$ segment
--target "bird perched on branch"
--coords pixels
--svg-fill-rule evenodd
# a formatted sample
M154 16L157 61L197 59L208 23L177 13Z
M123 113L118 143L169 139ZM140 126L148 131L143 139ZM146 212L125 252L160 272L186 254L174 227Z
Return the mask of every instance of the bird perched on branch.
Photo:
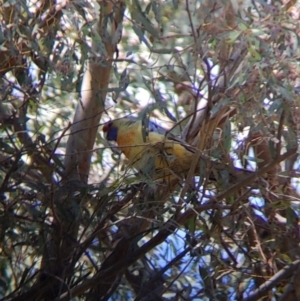
M194 163L194 157L197 150L193 147L174 137L169 135L165 135L163 128L150 121L144 125L142 120L131 118L121 118L107 123L102 127L107 140L117 142L118 147L127 158L131 166L154 179L161 179L168 180L176 178L181 178L186 176L192 165L195 167L195 173L199 175L201 161L218 169L226 169L227 165L214 161L210 158L202 154L198 154L198 160Z

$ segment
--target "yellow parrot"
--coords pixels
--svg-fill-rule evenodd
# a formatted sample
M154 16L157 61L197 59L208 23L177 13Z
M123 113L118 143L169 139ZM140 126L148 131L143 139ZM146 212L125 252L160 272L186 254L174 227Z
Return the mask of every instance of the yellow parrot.
M111 121L105 124L102 129L105 134L107 140L112 141L116 141L119 148L129 161L130 166L140 171L145 175L149 175L153 179L161 179L168 180L176 178L181 178L186 176L194 160L195 152L195 148L171 136L165 136L164 131L161 127L150 121L145 129L141 120L130 118L123 118ZM218 169L226 169L224 164L215 162L213 165L218 164ZM199 159L195 170L199 175L200 167L200 161ZM208 157L201 155L201 159L208 160ZM210 164L212 163L210 159Z

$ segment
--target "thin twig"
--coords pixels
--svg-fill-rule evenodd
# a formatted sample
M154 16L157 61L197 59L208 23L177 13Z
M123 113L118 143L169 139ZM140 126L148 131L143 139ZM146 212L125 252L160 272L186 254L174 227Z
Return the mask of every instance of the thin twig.
M189 5L189 0L186 0L186 9L188 16L192 32L192 33L194 40L195 44L197 43L196 36L196 34L193 23L191 16Z
M251 293L250 293L248 297L244 298L243 301L254 301L258 300L262 297L270 290L275 287L276 284L282 280L285 279L293 273L300 265L300 260L297 260L292 263L286 266L268 280L258 288Z

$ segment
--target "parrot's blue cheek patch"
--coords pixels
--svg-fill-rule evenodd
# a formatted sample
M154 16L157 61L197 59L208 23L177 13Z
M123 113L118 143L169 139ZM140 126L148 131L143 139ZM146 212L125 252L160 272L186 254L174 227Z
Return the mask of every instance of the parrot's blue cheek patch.
M107 133L107 137L106 135L107 140L112 141L116 141L117 137L118 129L116 128L111 128Z

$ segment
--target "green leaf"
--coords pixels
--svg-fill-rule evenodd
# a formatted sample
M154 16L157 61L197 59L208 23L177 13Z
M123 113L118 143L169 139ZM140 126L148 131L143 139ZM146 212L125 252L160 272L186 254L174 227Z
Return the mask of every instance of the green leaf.
M238 39L241 34L241 32L239 31L231 31L230 33L229 31L228 37L229 39L227 41L228 44L232 44Z
M141 23L144 27L144 29L150 33L153 36L158 39L159 37L157 31L151 23L147 18L147 17L143 15L143 14L138 11L134 11L132 14L132 18L138 23Z
M230 100L228 98L224 98L215 105L213 107L211 110L211 115L212 117L219 112L220 109L224 106L228 104Z
M145 36L144 37L144 33L141 29L141 28L135 25L132 26L134 27L132 27L134 31L137 35L139 37L140 41L145 43L148 48L151 49L152 47Z
M154 13L155 17L155 19L159 25L161 22L161 13L162 9L160 4L159 2L154 0L153 2L152 0L152 9Z
M149 15L149 11L150 13L152 7L152 3L150 2L146 7L145 12L148 16Z
M231 123L229 119L227 118L225 122L224 129L224 146L227 153L229 153L229 152L231 148L231 137L232 139L231 130Z
M190 218L186 221L185 226L188 230L192 237L193 236L194 236L195 231L196 227L196 216L194 216Z
M297 215L293 209L288 207L286 210L287 226L289 226L289 227L297 225L298 221L298 219Z
M244 155L243 158L251 162L260 163L265 161L262 159L261 159L254 157L246 155Z
M256 61L261 61L262 57L261 56L257 51L251 44L248 48L249 51L252 56L252 58Z
M282 109L283 105L282 99L280 97L279 99L275 99L270 106L268 110L269 113L272 114L277 111L281 109Z
M112 45L113 44L117 44L120 40L122 36L123 24L121 23L119 23L111 40Z
M279 86L279 91L282 97L290 101L294 101L294 96L291 92L291 91L284 87L283 86Z

